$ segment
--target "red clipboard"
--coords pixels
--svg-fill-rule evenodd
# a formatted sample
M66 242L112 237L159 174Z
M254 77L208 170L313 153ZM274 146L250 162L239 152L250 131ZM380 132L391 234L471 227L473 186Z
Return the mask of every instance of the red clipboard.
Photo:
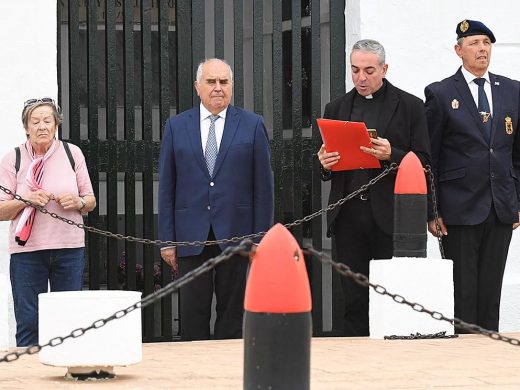
M356 122L335 120L318 118L317 123L327 152L337 151L340 155L340 160L331 169L335 171L374 168L380 168L381 165L378 159L373 156L361 151L360 146L371 147L371 141L366 127L363 122Z

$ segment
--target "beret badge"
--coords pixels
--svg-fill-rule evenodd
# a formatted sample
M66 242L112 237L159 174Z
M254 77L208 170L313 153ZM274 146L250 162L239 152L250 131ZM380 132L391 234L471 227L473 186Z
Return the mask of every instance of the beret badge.
M469 24L467 20L465 20L460 23L460 30L463 34L464 33L469 29Z

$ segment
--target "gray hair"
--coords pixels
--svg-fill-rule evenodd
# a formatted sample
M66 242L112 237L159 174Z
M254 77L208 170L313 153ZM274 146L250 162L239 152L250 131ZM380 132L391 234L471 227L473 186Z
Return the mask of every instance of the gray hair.
M52 110L52 114L54 118L56 125L61 125L63 120L63 115L59 106L58 106L53 102L47 102L37 101L36 103L27 105L23 107L22 114L22 122L26 131L28 129L28 125L29 119L33 111L37 108L43 106L49 106Z
M385 50L383 46L377 41L369 39L358 40L352 47L351 54L355 51L364 51L376 54L379 60L380 65L384 65L386 60L385 55Z
M223 63L228 67L231 81L233 81L233 74L232 70L230 66L225 60L217 58L209 58L211 59L206 59L200 62L197 69L196 76L196 80L199 84L202 80L202 71L203 67L207 62L214 61L219 61Z

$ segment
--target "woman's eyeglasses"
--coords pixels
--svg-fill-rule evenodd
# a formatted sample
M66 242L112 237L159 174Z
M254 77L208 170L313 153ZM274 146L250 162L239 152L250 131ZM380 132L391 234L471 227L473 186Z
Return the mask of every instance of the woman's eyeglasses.
M24 102L24 109L28 107L29 106L34 105L38 103L46 103L51 104L56 108L59 113L60 111L60 107L55 103L54 99L53 99L49 97L43 97L45 98L35 99L29 99Z

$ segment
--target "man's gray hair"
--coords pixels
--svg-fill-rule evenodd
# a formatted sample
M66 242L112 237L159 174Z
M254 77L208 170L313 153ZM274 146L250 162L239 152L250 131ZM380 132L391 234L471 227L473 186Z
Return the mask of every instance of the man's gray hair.
M380 65L384 65L386 60L385 55L385 50L383 46L377 41L369 39L358 40L352 47L351 54L355 51L364 51L376 54L379 60Z
M232 70L230 66L225 60L217 58L209 58L211 59L206 59L200 62L197 69L196 76L196 82L200 84L202 76L202 71L203 67L207 62L214 61L220 61L226 65L228 66L231 81L233 81L233 74Z

